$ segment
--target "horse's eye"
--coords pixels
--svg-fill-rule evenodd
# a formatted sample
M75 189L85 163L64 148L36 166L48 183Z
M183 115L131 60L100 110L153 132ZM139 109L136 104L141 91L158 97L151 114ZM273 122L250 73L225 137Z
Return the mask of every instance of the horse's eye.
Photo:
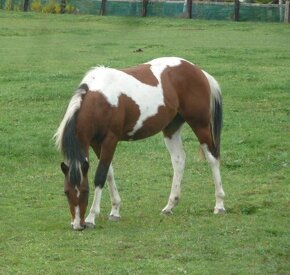
M69 196L69 191L64 191L64 193L68 198Z

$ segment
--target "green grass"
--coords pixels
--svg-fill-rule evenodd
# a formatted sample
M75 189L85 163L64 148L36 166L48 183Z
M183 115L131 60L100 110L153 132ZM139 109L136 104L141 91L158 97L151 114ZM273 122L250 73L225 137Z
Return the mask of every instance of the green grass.
M236 23L232 22L172 19L80 16L12 13L0 11L0 134L0 274L290 274L290 219L289 215L290 143L290 27L285 24ZM108 192L104 192L101 214L96 229L74 232L69 228L70 216L66 200L63 194L63 177L59 168L61 157L55 149L52 138L72 94L86 71L92 66L103 64L118 68L126 67L147 61L158 56L182 56L201 66L217 78L222 87L224 99L224 127L222 141L222 172L228 213L223 216L214 216L212 212L214 205L214 189L208 165L198 157L198 143L188 127L184 128L183 140L187 153L187 164L183 182L182 199L173 216L165 217L159 213L165 205L170 191L172 171L169 158L161 135L136 143L120 143L114 159L116 178L123 204L121 223L108 222L110 207ZM93 156L90 174L91 182L97 161ZM133 52L139 48L144 50L140 53Z

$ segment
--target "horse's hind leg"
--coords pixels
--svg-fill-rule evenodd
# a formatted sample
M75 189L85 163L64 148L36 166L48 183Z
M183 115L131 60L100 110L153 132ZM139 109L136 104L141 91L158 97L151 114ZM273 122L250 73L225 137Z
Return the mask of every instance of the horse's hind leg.
M220 169L220 163L219 158L215 157L213 147L214 147L211 134L210 127L206 127L208 128L193 128L194 131L198 138L201 145L202 150L212 170L215 187L215 192L216 202L214 210L215 215L216 214L220 214L225 212L224 204L224 200L225 194L223 189L222 184Z
M171 214L173 209L177 204L180 198L181 188L181 182L183 175L185 164L185 160L186 156L183 147L181 137L181 124L183 123L179 123L174 126L179 127L172 135L172 128L168 128L163 131L165 143L171 157L172 167L173 165L174 172L171 191L168 202L166 206L162 211L162 213L167 214Z
M224 200L225 194L222 185L220 170L220 161L213 156L209 150L207 144L202 144L201 147L208 162L209 163L212 170L215 186L215 192L216 202L214 210L214 213L217 214L224 213L225 211L224 204Z

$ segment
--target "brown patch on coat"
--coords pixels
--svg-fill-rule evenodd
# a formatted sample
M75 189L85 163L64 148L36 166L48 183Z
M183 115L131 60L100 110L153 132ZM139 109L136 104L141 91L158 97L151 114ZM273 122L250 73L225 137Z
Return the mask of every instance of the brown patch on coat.
M148 85L152 86L156 86L160 83L158 81L150 69L151 65L149 64L143 64L135 67L124 69L122 71L132 76L141 82Z

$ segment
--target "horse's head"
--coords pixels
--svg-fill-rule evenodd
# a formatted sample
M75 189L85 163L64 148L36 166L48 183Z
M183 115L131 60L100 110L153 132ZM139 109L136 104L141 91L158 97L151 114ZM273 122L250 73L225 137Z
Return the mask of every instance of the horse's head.
M74 167L77 165L66 165L63 161L61 164L61 169L65 176L64 187L64 191L67 197L72 217L72 225L73 229L77 230L81 230L85 228L85 214L88 202L89 188L88 177L87 177L89 166L89 162L85 161L77 167Z

